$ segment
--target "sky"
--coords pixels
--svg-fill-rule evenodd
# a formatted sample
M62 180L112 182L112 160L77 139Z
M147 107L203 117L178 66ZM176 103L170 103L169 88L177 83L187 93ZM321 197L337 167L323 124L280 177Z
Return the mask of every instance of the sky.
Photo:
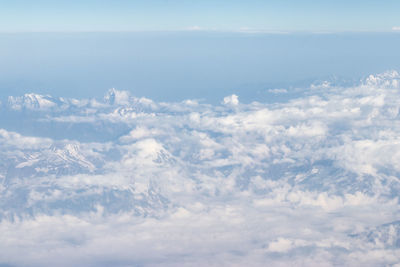
M215 1L211 0L198 1L156 0L147 1L107 0L58 1L38 0L0 0L0 32L38 32L91 31L167 31L190 30L247 31L309 31L313 32L336 31L387 31L398 30L400 25L400 18L398 14L400 7L400 2L395 0L355 0L351 1L337 0L304 1L288 0L280 1L276 0L268 1L254 0L246 1L232 0L228 1L224 0Z
M266 261L271 266L399 266L400 260L400 68L400 1L360 1L258 1L254 0L152 1L95 0L68 1L0 0L0 266L265 266Z
M114 0L50 1L0 0L0 102L10 95L20 95L33 92L57 96L90 97L101 95L110 88L126 90L137 96L143 96L158 100L177 101L192 98L216 102L228 94L238 94L243 101L266 100L264 92L269 89L306 86L317 80L359 80L371 74L400 69L400 57L398 50L400 43L400 1L362 1L295 1L291 0L277 1L223 1L188 1L166 0L138 1Z
M182 101L186 99L202 99L208 102L218 103L225 95L236 94L245 102L270 100L265 92L270 89L308 86L318 80L327 80L342 83L356 81L371 74L380 73L389 70L400 70L400 55L397 50L400 45L400 33L287 34L254 34L210 32L181 32L165 33L34 33L0 34L0 101L6 101L8 96L16 96L33 92L55 96L76 97L100 97L110 88L129 91L134 95L140 97L144 96L159 101Z

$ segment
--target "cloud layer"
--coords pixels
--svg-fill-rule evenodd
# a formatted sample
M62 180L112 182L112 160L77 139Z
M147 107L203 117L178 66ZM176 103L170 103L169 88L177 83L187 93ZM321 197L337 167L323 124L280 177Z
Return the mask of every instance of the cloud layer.
M379 266L400 263L399 196L400 188L400 126L399 122L400 96L400 74L392 71L371 76L352 87L333 86L327 82L312 86L298 97L282 103L267 104L255 102L244 105L236 95L224 97L220 105L211 105L192 100L176 103L158 103L146 98L136 98L124 91L110 90L102 100L84 100L56 98L32 94L9 98L1 107L4 124L0 130L0 232L0 263L22 266L110 266L205 266L265 266L266 261L271 266L322 266L345 265ZM16 118L25 122L22 126L9 121ZM288 89L270 92L290 94ZM26 125L33 125L28 132Z

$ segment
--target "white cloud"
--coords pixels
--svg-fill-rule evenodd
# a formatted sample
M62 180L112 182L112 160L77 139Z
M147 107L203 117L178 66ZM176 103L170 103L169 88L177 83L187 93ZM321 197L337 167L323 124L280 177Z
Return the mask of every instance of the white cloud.
M342 266L361 265L385 266L400 262L397 223L400 210L399 202L400 144L398 119L400 107L399 74L393 70L385 73L369 76L358 85L350 87L337 87L325 82L313 85L300 96L284 103L240 103L237 95L226 96L220 105L205 104L192 100L175 103L157 103L149 99L134 97L123 91L111 90L103 101L63 99L57 106L47 109L32 109L33 117L22 117L34 124L37 120L55 139L19 133L27 128L0 131L0 263L22 266L64 265L149 265L153 266L218 265L242 265L263 266L267 262L273 265ZM60 130L70 139L60 140L55 130Z
M8 151L5 149L38 149L42 148L47 147L52 144L52 140L47 138L43 138L23 136L17 133L8 131L4 129L0 129L0 143L2 144L3 148L3 152Z
M123 142L128 142L139 139L152 137L160 134L160 132L156 129L148 129L147 127L139 126L132 130L131 130L129 134L121 137L120 140Z
M200 31L205 30L204 28L196 25L195 26L191 26L186 28L186 30L191 31Z
M225 97L224 96L223 102L224 104L229 105L238 105L239 103L238 96L234 94L233 95Z
M312 84L310 87L310 89L316 90L319 89L329 89L327 88L331 87L331 85L329 81L324 81L316 84Z
M258 34L287 34L290 32L280 31L271 31L271 30L248 27L244 26L237 29L236 31L241 33Z
M276 94L284 94L288 93L287 89L279 88L275 88L277 89L269 89L268 92Z

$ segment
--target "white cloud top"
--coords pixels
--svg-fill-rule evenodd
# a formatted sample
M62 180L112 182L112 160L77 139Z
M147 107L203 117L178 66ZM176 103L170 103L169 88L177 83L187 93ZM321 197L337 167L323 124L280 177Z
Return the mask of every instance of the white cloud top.
M133 97L126 91L110 90L102 101L55 98L30 94L20 97L10 97L8 102L1 106L2 122L0 135L0 263L21 266L104 266L109 265L172 266L239 265L264 266L267 261L272 266L355 266L376 266L393 265L400 262L400 208L398 196L400 191L400 126L399 121L400 99L400 75L394 71L368 77L357 86L341 87L325 82L312 86L301 95L286 102L270 104L256 103L239 103L237 94L225 97L220 105L215 106L190 100L179 103L157 103L149 99ZM24 121L24 126L4 122L12 116ZM292 91L278 89L268 93L290 95ZM28 123L39 126L29 131ZM40 127L46 127L46 132L40 131Z
M223 103L227 105L238 105L239 103L238 96L234 94L233 95L225 97L223 100Z

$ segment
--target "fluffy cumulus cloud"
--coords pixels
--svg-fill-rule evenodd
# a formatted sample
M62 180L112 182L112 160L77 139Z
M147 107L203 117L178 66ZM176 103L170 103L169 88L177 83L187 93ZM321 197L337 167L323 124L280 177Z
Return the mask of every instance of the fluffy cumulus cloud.
M223 103L227 105L238 105L239 103L238 96L234 94L233 95L225 97L223 100Z
M158 103L146 98L137 98L124 91L110 90L102 100L91 99L77 100L31 94L9 98L1 107L0 146L0 265L21 266L263 266L384 266L400 264L400 208L398 196L400 192L400 74L393 71L371 76L352 87L333 86L328 82L315 85L285 102L267 104L256 102L248 104L240 102L237 95L226 96L218 106L190 100L178 103ZM291 95L290 90L280 89L265 93ZM24 121L22 125L11 120Z

